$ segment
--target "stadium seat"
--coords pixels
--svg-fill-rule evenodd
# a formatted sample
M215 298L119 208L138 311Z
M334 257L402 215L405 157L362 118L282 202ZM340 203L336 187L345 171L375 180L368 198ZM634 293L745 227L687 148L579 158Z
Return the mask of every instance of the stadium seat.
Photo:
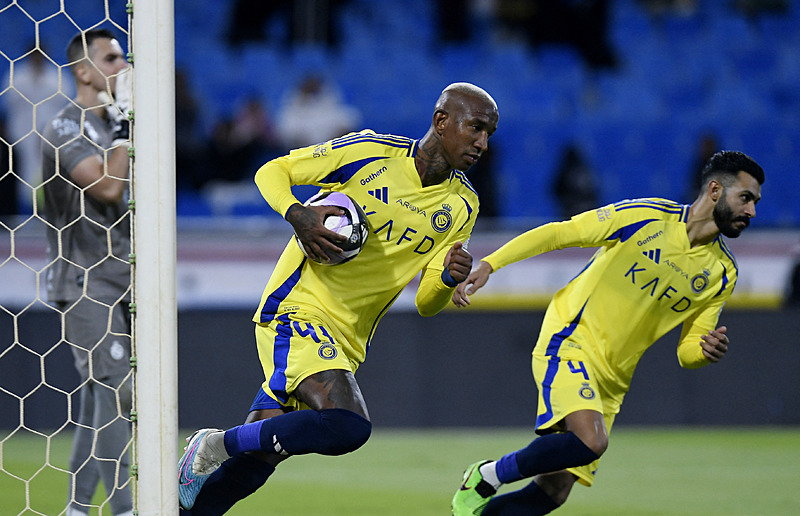
M211 216L213 213L211 207L208 203L207 199L198 193L191 191L179 191L176 197L176 209L178 217L194 217Z
M578 53L568 46L544 45L534 50L524 42L504 40L489 31L464 45L438 44L436 10L431 2L353 1L343 7L338 18L341 48L301 47L287 52L272 43L242 50L240 61L226 56L220 30L206 27L212 17L218 27L229 6L222 0L203 0L193 5L186 21L176 20L176 55L179 60L186 49L207 48L203 60L196 60L193 77L216 114L230 111L235 97L246 93L245 80L273 106L306 70L323 70L342 87L345 98L363 111L365 125L379 131L421 136L426 128L432 101L443 85L456 80L472 80L492 93L500 105L501 123L494 144L507 155L499 156L504 191L513 197L527 185L532 168L538 173L549 174L557 157L556 146L569 135L585 143L600 173L605 175L608 197L675 189L657 176L651 179L641 168L652 156L675 165L683 176L694 151L695 137L702 128L719 125L721 142L729 147L748 143L739 130L725 130L722 119L736 127L768 119L779 133L765 131L782 142L791 134L792 116L800 107L800 30L800 6L791 4L787 13L746 19L726 0L697 2L694 16L667 15L655 20L637 0L621 0L610 4L609 35L622 64L614 73L589 73ZM541 216L526 196L511 204L509 216ZM773 148L772 168L793 170L787 152ZM790 210L795 223L800 223L800 208ZM763 139L754 134L754 147L763 148ZM256 78L248 70L267 70ZM516 157L521 148L525 159Z

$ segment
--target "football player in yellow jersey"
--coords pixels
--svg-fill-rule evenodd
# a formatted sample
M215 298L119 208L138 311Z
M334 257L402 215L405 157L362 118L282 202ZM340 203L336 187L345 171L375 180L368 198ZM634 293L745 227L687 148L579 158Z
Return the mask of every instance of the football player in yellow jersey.
M455 286L467 278L473 263L466 247L478 212L478 196L463 173L479 160L498 124L498 106L486 91L469 83L454 83L445 88L435 105L431 126L421 140L378 134L367 130L301 149L267 163L256 172L256 183L268 203L291 224L311 259L306 258L295 241L289 242L275 267L255 315L257 349L266 376L244 424L228 430L204 429L194 433L179 464L180 506L194 514L221 514L264 484L279 462L290 456L311 453L338 455L354 451L365 443L371 434L369 415L354 373L364 360L375 327L405 286L422 272L415 302L421 316L433 316L449 303ZM349 262L333 266L318 264L342 252L338 245L344 239L323 226L324 216L341 213L339 207L302 205L292 194L291 185L311 184L350 195L366 212L371 234L359 255Z
M600 457L608 446L608 436L641 354L660 337L679 324L684 324L677 352L681 367L695 368L720 361L729 348L726 326L716 327L720 313L737 280L737 266L721 235L734 239L748 226L760 197L765 173L757 163L741 152L722 151L710 158L704 169L702 190L691 206L660 199L641 199L624 201L575 216L568 221L545 224L516 237L485 258L453 294L453 303L464 308L493 272L516 261L564 247L600 247L586 266L573 280L556 293L547 310L531 362L539 396L536 430L538 436L526 447L494 461L479 461L466 469L462 485L452 499L453 515L545 515L563 504L576 481L591 486ZM501 485L532 477L526 488L494 497Z

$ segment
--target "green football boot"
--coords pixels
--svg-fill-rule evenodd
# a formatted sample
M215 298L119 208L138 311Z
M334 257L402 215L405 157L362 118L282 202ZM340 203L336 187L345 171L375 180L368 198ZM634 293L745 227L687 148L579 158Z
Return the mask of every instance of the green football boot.
M473 464L467 468L463 476L463 482L460 488L453 497L451 504L452 514L455 516L479 516L483 511L487 504L496 493L496 489L484 480L479 470L480 466L491 461L480 461Z

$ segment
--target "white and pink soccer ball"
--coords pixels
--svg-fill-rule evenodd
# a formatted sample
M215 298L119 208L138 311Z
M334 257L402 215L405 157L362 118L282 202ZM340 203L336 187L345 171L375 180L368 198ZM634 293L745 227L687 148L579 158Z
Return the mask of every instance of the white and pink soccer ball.
M344 252L337 257L333 257L330 262L314 262L327 265L336 265L350 261L360 253L365 243L369 233L367 218L362 208L350 197L344 193L332 191L322 191L306 201L303 206L337 206L346 212L342 216L331 215L326 217L324 224L326 228L348 238L345 242L337 244ZM307 253L299 239L295 235L295 239L303 253L308 257Z

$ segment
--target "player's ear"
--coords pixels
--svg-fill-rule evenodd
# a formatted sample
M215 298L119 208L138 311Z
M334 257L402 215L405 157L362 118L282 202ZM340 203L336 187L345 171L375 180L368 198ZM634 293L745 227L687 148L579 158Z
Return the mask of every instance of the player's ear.
M74 70L74 74L78 81L83 84L88 84L92 81L90 76L91 72L90 68L91 64L89 64L88 60L85 59L80 62L76 64Z
M438 134L441 134L444 130L449 119L448 113L441 109L437 109L433 115L433 126Z
M711 200L715 203L719 200L724 190L723 185L716 180L712 179L709 183L707 188L707 192Z

